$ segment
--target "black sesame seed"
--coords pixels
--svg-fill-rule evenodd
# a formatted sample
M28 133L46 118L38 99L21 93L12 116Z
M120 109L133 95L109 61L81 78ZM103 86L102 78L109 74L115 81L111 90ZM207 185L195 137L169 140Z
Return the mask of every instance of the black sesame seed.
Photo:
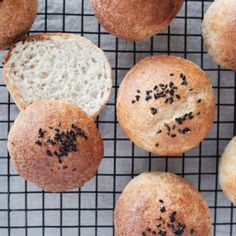
M166 236L166 231L165 230L161 230L157 233L161 236Z
M135 96L137 103L140 99L140 96L138 95Z
M51 156L53 156L52 152L49 150L47 150L46 153L46 155Z
M154 115L158 113L156 112L158 112L156 108L152 107L151 106L150 110L153 116Z
M69 167L67 166L63 166L63 169L67 169Z
M173 87L174 85L175 84L171 81L169 84L170 87Z
M191 120L195 117L191 115L187 118L189 118L189 120Z
M180 78L183 78L184 76L184 74L182 73L180 73Z
M76 168L74 168L73 170L72 168L72 172L76 171Z
M197 115L198 116L202 113L198 112Z
M192 89L189 89L190 92L194 90L195 89L190 88Z
M159 228L161 227L161 224L157 224L156 227Z
M155 147L159 147L159 143L157 143L156 142Z
M134 100L132 100L131 103L133 104L137 101Z
M175 138L176 136L176 134L171 134L171 138Z
M158 86L156 84L153 89L153 90L157 90L158 88Z
M152 231L150 227L148 227L147 226L146 231L151 232Z
M166 123L164 123L164 125L167 129L169 133L171 130L170 126Z
M145 236L145 232L142 232L142 236Z
M162 130L160 130L156 132L158 133L156 134L160 134L162 131Z
M42 146L42 142L38 140L34 143L37 145Z
M38 136L39 138L43 138L46 132L46 130L43 130L41 127L38 132Z
M170 76L174 76L173 72L172 74L171 72Z
M162 213L166 212L166 208L164 206L160 208L160 212Z
M172 127L172 130L175 130L176 126L175 123Z
M174 213L173 211L169 217L170 221L170 222L174 223L176 220L176 216L177 212L175 210Z
M201 103L202 100L200 98L197 102L197 103Z
M195 230L193 229L191 229L190 232L190 234L194 234Z
M161 215L160 217L157 218L158 221L161 221L162 219Z
M140 90L137 90L137 93L140 93Z
M179 101L181 97L180 96L180 95L177 94L176 97Z
M159 202L163 204L165 202L161 199L159 199Z

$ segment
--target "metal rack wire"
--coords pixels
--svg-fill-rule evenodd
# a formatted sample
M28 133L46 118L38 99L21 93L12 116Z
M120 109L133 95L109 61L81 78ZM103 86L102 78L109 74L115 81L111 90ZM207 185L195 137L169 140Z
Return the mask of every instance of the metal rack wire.
M64 236L68 235L93 236L109 236L114 235L114 228L112 220L112 215L116 200L123 188L131 178L144 171L160 170L173 172L183 176L194 184L207 200L213 216L213 236L231 236L236 235L236 208L225 198L218 184L218 166L219 158L226 144L236 133L236 73L219 67L211 61L204 48L200 30L201 20L206 9L213 0L186 0L185 4L178 16L166 31L142 43L133 43L119 40L105 32L98 24L92 12L90 0L40 0L38 17L30 33L49 32L58 31L62 32L77 33L90 39L105 51L112 65L114 78L113 95L102 115L97 120L97 124L104 138L105 150L104 159L96 177L81 189L59 194L45 192L22 180L11 165L6 145L7 141L7 134L18 112L5 87L2 77L0 77L0 236ZM212 131L206 139L197 147L179 158L172 158L160 157L143 151L132 144L122 132L117 121L115 103L118 88L121 80L130 67L142 58L154 54L172 54L188 58L201 66L208 74L212 81L217 98L217 113ZM1 52L1 59L6 52Z

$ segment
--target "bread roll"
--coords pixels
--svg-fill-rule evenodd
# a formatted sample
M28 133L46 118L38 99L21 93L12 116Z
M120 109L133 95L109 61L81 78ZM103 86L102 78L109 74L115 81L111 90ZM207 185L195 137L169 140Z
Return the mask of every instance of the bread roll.
M94 118L100 113L110 98L112 87L112 78L110 65L103 51L98 48L89 40L80 36L76 35L61 33L52 34L46 33L33 36L27 37L22 41L18 42L9 52L5 59L4 72L4 79L14 101L21 110L25 109L29 104L42 99L54 99L72 103L77 105L82 108L85 112Z
M61 192L80 187L95 175L103 156L103 143L100 135L93 120L82 111L78 106L58 101L38 101L27 107L26 110L21 112L15 121L10 131L8 141L8 147L12 162L20 176L29 181L37 185L43 189L52 192Z
M37 5L38 1L36 0L4 0L0 1L0 50L1 50L8 47L17 40L21 37L26 34L32 25L36 17L37 9Z
M236 0L215 0L206 12L202 26L202 31L206 46L207 50L216 63L225 67L236 71L236 30L235 32L236 24Z
M129 138L138 146L148 151L162 155L172 156L180 154L192 148L201 142L208 133L212 125L215 111L215 98L213 93L212 86L207 76L198 66L191 62L181 58L170 56L153 56L143 60L133 67L126 75L120 86L117 101L117 112L118 120L122 128Z
M103 27L110 33L122 39L133 41L137 41L144 40L162 31L169 25L171 21L176 15L182 6L184 1L182 0L116 0L93 0L93 7L95 15Z
M219 180L221 187L223 190L225 194L234 205L236 205L236 137L234 137L227 146L221 158L219 169Z
M211 216L207 204L203 198L192 185L182 178L170 173L153 172L151 173L144 173L133 179L125 188L117 202L114 215L114 219L116 236L153 236L157 235L164 236L211 236Z

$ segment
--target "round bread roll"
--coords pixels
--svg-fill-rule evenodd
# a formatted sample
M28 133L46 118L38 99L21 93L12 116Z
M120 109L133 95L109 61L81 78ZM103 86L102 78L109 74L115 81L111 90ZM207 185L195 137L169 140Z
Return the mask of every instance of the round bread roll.
M125 188L117 202L114 215L114 219L116 236L152 236L156 235L165 236L211 236L211 216L207 204L203 198L192 185L182 178L170 173L158 172L153 172L151 173L144 173L133 179Z
M8 147L11 159L18 173L25 179L34 183L43 189L52 192L61 192L75 188L81 187L85 182L89 180L95 175L103 156L103 141L92 119L81 110L78 106L58 101L39 101L34 103L21 112L15 121L10 131L8 141Z
M133 41L139 41L144 40L162 31L169 25L171 21L176 15L182 6L184 1L182 0L128 0L93 0L93 6L95 15L102 26L110 33L122 39Z
M117 114L119 122L124 131L133 142L140 147L148 151L162 155L171 156L178 155L192 148L201 142L208 133L212 125L215 111L215 98L213 92L212 86L207 76L198 66L191 62L181 58L170 56L153 56L143 60L133 67L128 73L122 82L119 91L117 102Z
M36 0L3 0L1 1L0 2L0 50L9 47L17 40L22 36L26 34L32 25L36 17L38 1Z
M215 62L229 69L236 70L236 43L235 45L236 37L236 30L235 32L236 24L236 0L215 0L209 8L205 14L202 26L202 31L205 42L206 47L209 53Z
M219 180L221 187L225 194L235 206L236 204L236 137L234 137L230 142L226 148L221 158L220 164L219 167Z

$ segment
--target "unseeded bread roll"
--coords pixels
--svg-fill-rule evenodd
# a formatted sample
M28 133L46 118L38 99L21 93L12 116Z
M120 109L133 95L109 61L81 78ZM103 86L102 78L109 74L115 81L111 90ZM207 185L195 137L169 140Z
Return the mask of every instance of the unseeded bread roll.
M21 110L25 109L29 104L42 99L54 99L69 102L77 105L82 108L85 112L94 118L99 114L109 100L111 93L112 83L111 68L107 59L103 51L98 48L89 40L80 36L76 35L60 33L50 34L46 33L24 38L25 40L18 42L9 52L5 59L4 72L4 79L14 101Z
M153 172L151 173L144 173L133 179L125 188L123 192L117 201L114 215L114 219L116 236L153 236L157 235L164 236L211 236L211 216L207 204L203 198L192 185L182 178L170 173Z
M227 146L221 158L221 159L219 167L219 180L221 187L223 190L225 194L234 205L236 205L236 137L234 137Z
M171 21L176 15L182 6L184 1L182 0L111 0L93 0L93 7L95 15L103 27L110 33L118 37L119 38L133 41L137 41L144 40L162 31L169 25Z
M45 190L52 192L61 192L80 187L95 175L103 156L103 144L102 139L92 119L81 110L78 106L58 101L38 101L29 106L23 111L18 116L10 131L8 139L8 149L13 163L18 173L25 179L32 182Z
M236 30L235 32L236 26L236 0L215 0L208 9L204 17L202 25L202 31L204 40L207 50L216 63L225 67L236 71Z
M162 155L172 156L180 154L192 148L201 142L208 133L212 125L215 111L215 98L213 92L212 86L207 76L198 66L191 62L181 58L170 56L153 56L143 60L136 65L128 72L120 86L117 102L117 112L118 120L122 128L129 138L138 146L148 151Z
M38 2L37 0L4 0L0 1L0 50L11 46L11 44L18 40L21 37L26 34L32 25L36 17Z

